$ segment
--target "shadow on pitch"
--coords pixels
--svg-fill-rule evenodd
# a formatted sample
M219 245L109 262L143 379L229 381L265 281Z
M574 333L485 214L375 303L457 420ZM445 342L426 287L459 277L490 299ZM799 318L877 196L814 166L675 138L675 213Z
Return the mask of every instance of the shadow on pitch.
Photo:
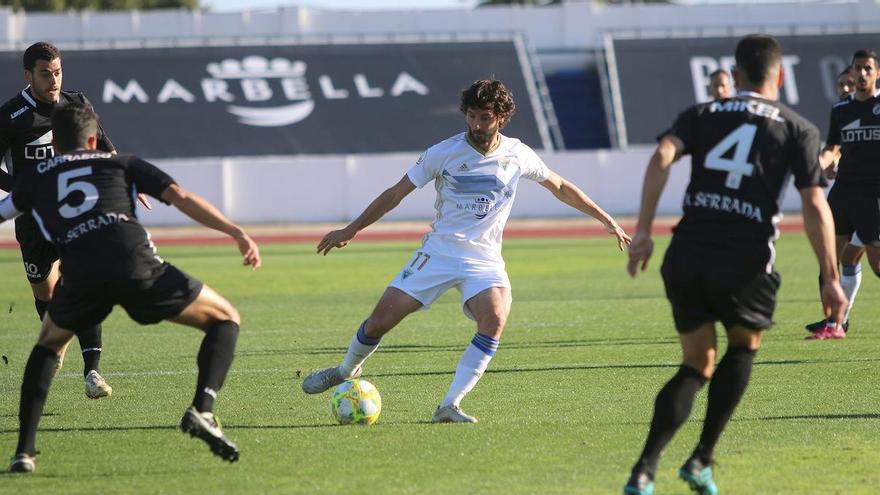
M615 346L644 346L678 344L678 338L670 338L640 339L593 339L508 343L504 343L504 349L509 350L559 348L581 348ZM388 345L381 348L383 353L409 353L432 352L461 352L465 346L461 344L451 345L432 345L400 344L398 345ZM299 351L291 351L271 350L259 351L250 355L275 354L279 353L288 354L324 355L329 354L336 355L345 350L340 347L318 347ZM239 355L248 355L243 353Z
M843 413L839 414L821 414L799 415L775 416L767 416L763 417L738 419L738 421L775 421L798 420L842 420L865 419L880 419L880 413Z

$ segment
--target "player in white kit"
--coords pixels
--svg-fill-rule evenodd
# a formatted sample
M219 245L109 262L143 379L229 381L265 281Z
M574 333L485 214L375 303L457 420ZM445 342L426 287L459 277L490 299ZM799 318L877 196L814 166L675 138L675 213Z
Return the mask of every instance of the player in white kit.
M537 181L561 201L601 221L623 251L631 239L615 221L575 185L551 171L531 148L517 139L501 135L500 131L516 109L511 94L501 81L480 79L463 92L460 107L465 116L468 130L430 147L401 180L374 200L361 215L345 228L328 233L317 246L317 251L326 255L331 249L344 247L361 230L378 220L412 191L433 181L437 192L436 217L420 248L391 282L370 316L360 326L341 365L312 373L303 380L302 387L307 394L320 393L347 380L360 376L363 363L377 348L382 337L410 313L427 308L447 290L454 287L459 290L464 313L477 323L477 332L461 357L449 390L433 417L433 421L473 423L477 419L461 411L460 401L476 385L495 353L510 310L511 298L510 283L501 254L502 233L513 203L520 178Z

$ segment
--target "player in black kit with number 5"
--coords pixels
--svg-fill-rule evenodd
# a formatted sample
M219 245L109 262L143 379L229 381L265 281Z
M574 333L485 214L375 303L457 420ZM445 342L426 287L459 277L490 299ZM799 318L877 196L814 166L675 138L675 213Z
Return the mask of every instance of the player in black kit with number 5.
M817 256L825 282L821 293L826 315L841 316L846 306L837 271L831 214L821 187L824 179L818 162L819 134L815 126L775 100L783 79L780 44L768 35L748 35L736 46L734 79L739 92L733 98L694 106L684 111L669 130L663 134L646 172L637 231L629 250L628 272L633 276L645 268L652 252L651 228L657 204L673 162L686 153L692 156L691 178L683 201L684 216L676 228L661 269L682 349L682 364L657 395L647 440L624 489L624 494L651 495L654 489L654 477L661 452L689 415L697 392L710 380L707 410L699 443L677 473L698 494L716 495L712 469L714 447L747 387L755 354L760 346L763 332L771 326L780 278L773 268L780 197L791 173L801 194L806 232ZM717 342L715 325L718 320L725 326L728 343L726 353L715 368Z
M9 470L13 472L32 472L35 468L36 432L60 352L76 334L101 323L116 305L121 305L132 318L142 325L167 320L197 328L205 333L197 359L199 369L195 397L181 420L181 430L206 442L215 454L228 461L238 460L238 448L226 438L213 414L213 403L231 365L239 328L239 315L235 308L216 292L158 257L148 235L133 215L135 189L174 206L194 220L236 239L245 264L257 269L261 263L258 247L250 237L204 199L178 186L172 178L153 165L134 156L119 156L97 150L98 118L88 105L70 103L52 113L53 142L57 155L19 173L12 193L0 203L0 222L30 210L45 235L57 248L64 270L44 318L41 333L27 363L21 388L19 441Z
M90 105L83 93L62 91L62 72L60 51L49 43L39 42L26 49L23 56L24 76L29 85L0 108L0 154L4 155L7 172L0 171L0 190L10 191L15 178L24 171L32 168L39 162L53 156L50 118L52 110L72 102ZM28 213L15 220L15 234L20 246L26 274L32 290L38 315L42 319L51 298L54 287L59 277L58 257L54 247L43 237L34 218ZM99 361L102 348L101 325L79 332L78 337L83 357L86 395L92 399L111 395L112 389L99 373ZM115 151L113 145L99 125L97 149L109 152Z

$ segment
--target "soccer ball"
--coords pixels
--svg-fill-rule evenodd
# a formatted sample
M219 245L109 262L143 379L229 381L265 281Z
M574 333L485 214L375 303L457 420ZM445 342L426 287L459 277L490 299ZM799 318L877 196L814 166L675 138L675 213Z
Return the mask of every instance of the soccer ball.
M375 423L380 415L382 403L380 394L376 387L366 380L360 379L354 379L343 383L334 390L330 399L331 410L335 418L342 424L358 424L369 425Z

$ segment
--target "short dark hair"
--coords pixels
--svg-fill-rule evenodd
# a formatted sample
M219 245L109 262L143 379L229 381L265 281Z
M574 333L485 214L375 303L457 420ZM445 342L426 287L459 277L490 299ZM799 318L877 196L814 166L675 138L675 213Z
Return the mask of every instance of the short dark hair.
M860 49L853 53L852 60L853 63L856 59L865 58L873 58L876 67L880 61L876 52L872 50L868 49Z
M781 46L775 38L769 35L759 34L752 34L741 39L736 46L735 57L737 66L751 83L759 85L764 83L771 69L781 62L782 52Z
M505 86L502 82L495 79L484 79L476 81L468 88L463 91L461 97L460 110L465 114L469 108L484 109L489 109L498 117L502 118L502 126L508 122L515 111L515 105L512 94Z
M61 56L60 52L57 47L50 43L41 41L29 46L25 51L23 57L23 68L28 71L33 71L37 61L42 60L49 62Z
M70 103L61 107L56 107L52 114L51 119L54 143L61 152L70 151L84 147L89 136L96 135L98 130L98 116L90 106L79 103Z
M712 79L716 77L717 76L722 75L726 76L730 79L730 75L726 70L722 69L718 69L709 74L709 78Z
M849 66L848 66L842 71L841 71L837 77L838 79L846 75L851 75L852 67L852 65Z

